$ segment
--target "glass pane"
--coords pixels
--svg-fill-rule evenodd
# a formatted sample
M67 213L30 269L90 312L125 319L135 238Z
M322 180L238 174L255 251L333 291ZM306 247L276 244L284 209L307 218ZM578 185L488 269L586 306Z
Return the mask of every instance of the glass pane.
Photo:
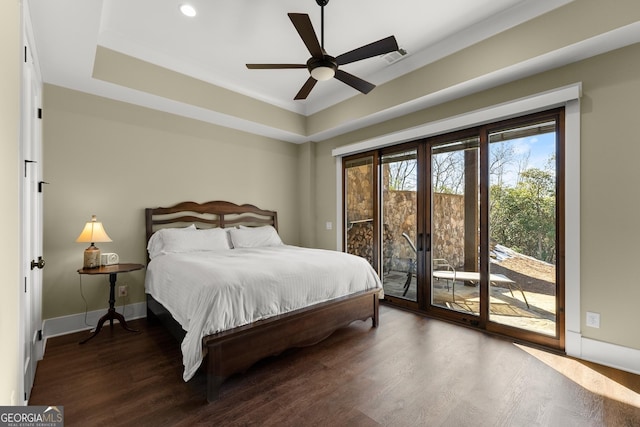
M490 302L489 317L491 321L552 336L556 335L556 182L556 145L555 120L528 126L505 130L491 134L489 139L490 179L489 221L490 239Z
M432 258L431 303L436 306L479 316L480 308L479 272L479 138L473 137L431 147L431 193L431 254Z
M373 157L367 157L346 161L345 166L345 204L346 211L345 220L346 240L345 244L346 252L363 257L375 268L374 259L374 244L373 215L374 211L373 196L374 183L373 174Z
M382 156L381 160L382 194L382 253L383 283L385 295L403 298L413 301L417 301L416 269L417 255L415 247L417 224L417 150L408 151Z

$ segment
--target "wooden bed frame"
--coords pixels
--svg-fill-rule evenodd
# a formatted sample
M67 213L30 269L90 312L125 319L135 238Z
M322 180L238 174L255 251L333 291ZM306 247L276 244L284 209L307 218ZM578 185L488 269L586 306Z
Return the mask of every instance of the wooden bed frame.
M313 345L326 338L339 328L344 327L356 320L372 319L372 326L377 328L379 320L379 306L378 289L360 292L232 329L204 337L202 344L206 355L205 360L207 380L207 398L209 402L218 399L222 383L232 374L244 372L256 362L268 356L278 355L286 349ZM172 226L176 227L187 226L193 223L199 228L273 225L277 230L277 212L264 210L252 205L239 205L222 201L213 201L200 204L195 202L183 202L170 207L145 208L147 242L156 229ZM147 294L147 319L158 319L180 342L186 333L160 303Z

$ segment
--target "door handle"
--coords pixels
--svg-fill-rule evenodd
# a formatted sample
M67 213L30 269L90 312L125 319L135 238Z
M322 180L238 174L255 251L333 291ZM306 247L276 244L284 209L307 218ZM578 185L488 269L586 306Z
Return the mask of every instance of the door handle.
M431 237L430 233L427 233L426 236L426 247L425 251L430 252L431 248Z
M37 261L33 260L31 262L31 270L35 269L33 268L37 268L41 269L44 268L45 264L45 261L42 256L39 256Z
M420 252L424 250L428 252L430 251L431 238L430 233L426 233L426 245L424 244L425 240L425 236L421 233L419 233L417 241L418 245L417 252L418 250Z

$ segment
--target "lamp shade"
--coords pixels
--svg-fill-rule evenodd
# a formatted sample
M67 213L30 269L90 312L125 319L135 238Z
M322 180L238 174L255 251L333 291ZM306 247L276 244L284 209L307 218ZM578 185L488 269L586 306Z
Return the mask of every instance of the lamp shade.
M76 242L84 243L107 242L112 242L112 240L107 234L101 222L97 222L96 215L92 215L91 221L86 223L84 228L81 233L76 240Z

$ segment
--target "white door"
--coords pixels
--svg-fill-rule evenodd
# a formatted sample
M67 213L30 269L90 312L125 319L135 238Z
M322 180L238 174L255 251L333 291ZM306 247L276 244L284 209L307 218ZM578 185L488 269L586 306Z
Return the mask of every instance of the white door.
M21 144L22 177L21 186L22 208L22 253L23 279L21 296L21 334L24 383L23 396L25 404L28 400L34 379L37 362L42 356L42 347L41 324L42 274L41 270L44 266L42 240L42 164L41 105L41 81L29 39L30 30L27 17L24 22L24 56L23 60Z

